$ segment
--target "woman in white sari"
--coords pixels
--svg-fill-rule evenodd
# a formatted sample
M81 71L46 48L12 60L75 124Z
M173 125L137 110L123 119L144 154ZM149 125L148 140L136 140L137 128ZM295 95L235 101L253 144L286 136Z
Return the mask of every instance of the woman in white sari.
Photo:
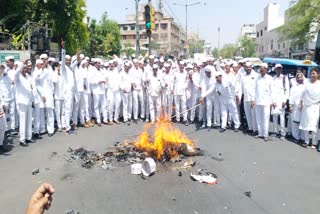
M290 108L289 110L291 114L290 113L290 118L289 122L291 123L291 127L292 135L294 139L295 144L296 143L305 138L301 135L303 134L299 128L299 124L301 119L301 111L299 110L299 106L301 99L303 93L305 88L304 81L304 75L301 73L297 73L295 80L296 81L292 81L292 86L290 90L289 103Z
M312 149L315 149L318 143L317 135L319 118L320 104L320 89L319 70L315 67L311 72L311 76L310 80L306 82L304 91L301 98L300 108L302 111L301 115L301 119L299 128L304 131L305 135L305 143L302 145L305 147L309 144L310 134L312 139Z

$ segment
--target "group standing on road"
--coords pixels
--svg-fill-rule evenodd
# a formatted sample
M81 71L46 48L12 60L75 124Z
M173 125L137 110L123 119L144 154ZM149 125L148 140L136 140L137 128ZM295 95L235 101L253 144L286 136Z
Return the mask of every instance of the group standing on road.
M200 59L178 60L171 58L167 59L150 55L146 57L138 57L132 56L130 61L125 55L121 59L116 56L111 60L107 61L97 58L90 59L79 52L74 56L67 55L62 41L61 62L42 53L33 65L29 59L24 62L15 61L12 56L6 57L6 64L0 65L0 131L0 149L4 151L8 149L4 143L5 133L16 134L19 130L20 146L26 146L47 133L50 138L57 131L72 134L80 127L89 128L96 125L100 128L103 124L110 126L125 123L136 123L140 120L154 124L162 119L178 123L183 123L187 126L191 123L203 128L217 128L221 134L232 127L236 133L241 127L245 132L269 142L269 132L283 140L288 134L293 136L294 140L306 147L312 139L312 149L318 146L318 129L320 106L320 72L315 68L311 71L310 78L305 77L302 70L298 69L296 77L292 80L282 73L282 65L278 64L273 68L276 74L272 77L268 74L269 66L264 62L256 72L250 62L218 59L207 57ZM271 114L275 129L270 132L269 125ZM289 114L286 128L286 108Z

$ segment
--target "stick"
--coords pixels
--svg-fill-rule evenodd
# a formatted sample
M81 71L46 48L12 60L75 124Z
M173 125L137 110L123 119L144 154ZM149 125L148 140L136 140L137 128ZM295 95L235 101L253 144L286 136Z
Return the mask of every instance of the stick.
M202 105L200 102L199 104L195 105L195 106L184 111L179 113L179 115L184 114L184 113L194 109ZM172 119L178 116L176 113L175 115L170 118Z

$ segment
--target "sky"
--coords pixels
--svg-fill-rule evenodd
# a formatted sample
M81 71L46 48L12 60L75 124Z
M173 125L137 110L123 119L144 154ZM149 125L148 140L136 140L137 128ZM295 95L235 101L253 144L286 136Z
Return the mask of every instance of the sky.
M263 21L263 12L265 7L270 3L279 3L281 7L282 13L288 8L289 0L241 0L243 1L235 0L163 0L166 14L171 15L173 11L178 20L174 19L179 23L181 23L184 28L185 24L185 7L177 6L173 3L182 4L188 3L189 4L201 2L201 4L189 7L188 12L188 32L198 32L200 37L210 43L212 47L218 47L218 27L220 27L220 49L224 44L231 43L236 43L236 42L240 35L240 29L243 24L257 24ZM127 15L135 13L135 0L87 0L88 16L99 20L104 11L108 13L109 18L119 22L124 21ZM157 0L152 0L153 5L156 5ZM146 3L148 0L140 0L141 3Z

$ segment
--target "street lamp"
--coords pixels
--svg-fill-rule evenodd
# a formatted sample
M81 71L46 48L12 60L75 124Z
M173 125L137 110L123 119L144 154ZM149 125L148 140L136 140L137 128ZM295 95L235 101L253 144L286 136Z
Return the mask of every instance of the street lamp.
M218 28L218 53L220 53L220 32L221 28L219 26Z
M136 4L136 28L135 26L136 32L136 56L137 58L140 54L140 40L139 36L140 38L139 33L139 1L141 0L135 0Z

